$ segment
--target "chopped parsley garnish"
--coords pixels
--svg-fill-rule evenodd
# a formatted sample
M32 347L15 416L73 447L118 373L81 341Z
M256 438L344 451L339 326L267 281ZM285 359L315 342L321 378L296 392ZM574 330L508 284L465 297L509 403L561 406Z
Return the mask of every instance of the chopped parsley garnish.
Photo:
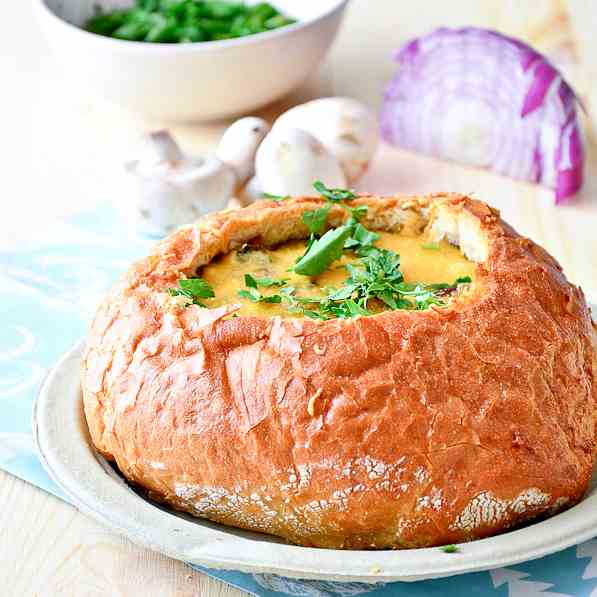
M368 207L365 205L361 205L354 208L342 203L341 206L351 215L351 219L349 221L350 224L357 224L363 216L367 213Z
M319 192L321 196L325 198L331 202L339 202L356 198L354 191L349 189L333 188L329 188L324 185L321 181L315 181L313 184L314 189Z
M296 273L303 275L314 276L319 275L329 267L331 263L341 257L345 243L352 233L352 226L348 225L344 225L337 228L329 230L321 237L311 243L306 252L295 265L293 269Z
M258 303L281 303L282 298L279 294L269 295L263 295L258 289L259 285L267 287L284 285L286 281L280 280L280 281L269 278L260 278L256 279L249 274L245 274L245 284L248 289L238 291L239 296Z
M391 310L403 309L408 310L424 310L433 305L446 306L444 298L461 284L471 283L470 276L459 278L452 284L414 284L405 282L400 267L400 256L392 251L363 244L357 250L362 256L359 260L345 266L349 276L342 287L336 290L331 290L325 297L298 297L290 293L284 296L291 303L290 310L315 319L350 318L360 315L371 315L375 312L370 309L371 300L378 300Z
M313 185L314 187L326 201L326 205L317 211L321 213L325 213L326 218L330 209L333 204L338 204L351 215L351 219L349 223L357 223L363 215L367 212L367 206L363 205L355 207L352 207L343 202L357 198L353 190L336 188L328 188L320 181L316 181Z
M457 546L450 544L451 545L447 545L440 548L442 552L450 554L459 552L459 548Z
M179 288L168 288L167 291L172 297L183 296L191 300L189 304L194 304L204 308L206 306L197 299L211 298L215 296L212 286L203 278L198 277L196 278L180 279L178 282Z
M272 193L263 192L262 195L265 198L275 201L283 201L289 199L290 199L290 195L284 195L286 196L271 194Z
M351 251L358 259L342 266L349 274L340 288L326 288L324 296L310 297L296 295L296 287L287 285L288 279L277 279L269 277L256 277L246 273L244 279L246 288L237 292L239 296L257 303L285 303L289 312L320 320L373 315L383 309L425 310L434 305L442 307L447 305L446 299L459 285L472 283L469 276L459 278L453 283L426 284L422 283L407 283L401 270L400 256L394 251L374 246L380 237L379 233L367 229L359 220L367 213L367 205L353 207L343 202L357 198L353 190L329 188L318 180L313 186L327 202L321 207L303 213L302 219L310 234L303 255L297 259L291 270L298 274L311 277L320 275L335 261L341 258L345 250ZM332 205L338 205L350 213L350 218L343 225L324 231ZM278 294L263 294L259 288L279 288ZM203 279L195 279L198 292L207 292L201 283L207 284ZM439 250L438 243L424 243L422 249ZM282 200L287 198L266 194L269 199ZM179 289L174 292L196 297L185 293L191 290Z
M238 291L238 295L243 298L246 298L254 302L263 303L281 303L282 299L281 295L263 295L257 290L253 288L250 288L246 290L242 290Z
M372 246L380 237L378 233L369 230L359 223L355 223L351 236L346 242L344 246L345 249L351 249L357 251L357 250L367 246Z
M315 210L304 212L302 216L303 221L309 230L311 234L316 235L322 232L325 225L330 208L330 204Z
M311 276L318 275L327 269L332 262L340 258L344 248L352 248L365 244L371 244L380 236L366 230L359 222L360 218L367 212L367 206L351 207L341 202L357 197L352 190L327 188L321 181L316 181L313 186L326 200L326 204L322 207L303 213L302 219L311 234L304 254L297 261L293 269L298 274ZM348 223L326 232L321 237L317 238L323 231L331 208L333 204L339 204L351 214Z
M288 280L286 279L276 279L268 277L256 278L249 274L245 274L244 278L245 280L245 286L255 288L262 287L280 287L285 285Z

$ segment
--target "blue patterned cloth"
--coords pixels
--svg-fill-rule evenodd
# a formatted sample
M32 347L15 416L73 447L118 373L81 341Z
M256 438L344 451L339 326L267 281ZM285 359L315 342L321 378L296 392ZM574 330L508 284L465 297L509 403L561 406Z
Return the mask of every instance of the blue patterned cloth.
M0 311L4 314L0 331L0 467L62 498L61 492L46 475L37 458L30 431L32 405L40 384L50 367L85 334L87 323L100 297L113 279L133 259L146 253L151 242L133 237L108 204L102 204L68 222L60 223L14 250L0 252ZM372 597L438 597L448 595L507 597L585 597L597 595L597 539L542 559L506 568L431 581L371 585L359 583L337 583L317 581L297 581L272 575L253 575L230 571L224 572L195 567L199 571L259 596L268 597L287 595L314 597L368 595Z

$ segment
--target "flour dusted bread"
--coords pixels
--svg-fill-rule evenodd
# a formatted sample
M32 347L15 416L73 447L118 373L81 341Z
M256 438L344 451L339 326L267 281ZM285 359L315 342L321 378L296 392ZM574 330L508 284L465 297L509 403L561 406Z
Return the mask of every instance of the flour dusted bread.
M370 207L363 221L367 228L403 232L423 230L430 241L449 240L476 264L472 290L443 306L421 311L386 311L373 316L319 321L303 318L232 316L240 305L233 303L212 308L186 307L165 291L182 278L200 275L202 266L248 242L265 247L308 236L301 215L322 205L316 198L259 203L249 208L216 214L173 234L123 276L100 306L90 331L82 367L83 404L93 443L125 476L171 507L226 524L277 535L300 545L340 548L404 548L454 543L491 535L533 518L554 513L577 502L587 487L595 455L597 388L597 335L581 290L568 283L556 261L533 242L518 235L488 205L461 195L420 197L360 197L352 203ZM346 212L334 206L328 224L338 226Z

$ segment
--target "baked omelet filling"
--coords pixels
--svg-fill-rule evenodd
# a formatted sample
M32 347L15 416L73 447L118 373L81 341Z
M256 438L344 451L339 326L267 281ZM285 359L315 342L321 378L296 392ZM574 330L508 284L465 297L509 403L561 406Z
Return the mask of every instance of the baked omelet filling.
M473 281L474 264L467 260L459 250L445 242L429 243L420 226L403 226L399 234L368 229L362 222L367 219L369 207L352 201L358 198L352 190L327 188L322 182L316 181L313 186L323 199L319 207L302 212L302 222L309 232L308 240L288 242L276 247L256 247L247 245L218 258L198 271L194 277L180 279L178 288L166 289L179 305L212 308L232 304L240 304L240 309L231 315L305 317L320 320L374 315L386 310L424 310L434 307L445 307L453 296L466 292ZM328 218L332 209L347 213L343 223L327 230ZM270 197L283 202L290 197Z
M202 300L205 306L211 308L228 304L241 304L239 315L296 317L309 316L317 312L317 304L301 302L309 298L321 299L347 286L349 275L347 264L359 264L361 257L348 249L322 273L314 276L301 275L291 270L295 264L305 252L306 241L292 241L270 249L246 246L223 256L204 267L199 274L213 289L216 296ZM438 291L439 300L445 301L457 291L461 291L467 285L454 285L455 280L472 279L475 265L464 257L458 248L446 242L428 243L422 235L412 236L387 232L377 232L379 238L374 242L375 247L388 250L400 256L400 268L406 284L413 286L447 284L455 287ZM259 285L256 291L262 297L281 296L281 302L265 302L268 300L255 300L256 292L251 296L245 296L248 290L245 277L248 273L256 281L276 282L270 286ZM372 297L367 302L366 309L374 314L391 308L378 298ZM293 288L291 300L285 298L285 288Z

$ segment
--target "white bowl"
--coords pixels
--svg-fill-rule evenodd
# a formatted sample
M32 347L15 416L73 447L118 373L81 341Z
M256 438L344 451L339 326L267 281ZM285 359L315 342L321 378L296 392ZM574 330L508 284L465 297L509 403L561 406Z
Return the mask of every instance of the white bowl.
M39 21L58 58L66 68L79 78L81 84L93 89L106 98L128 109L147 116L171 120L209 120L248 112L278 99L299 85L318 65L335 36L348 0L272 0L272 4L282 12L298 20L295 24L275 30L237 39L198 43L164 44L123 41L93 34L81 29L81 25L94 13L94 6L100 5L105 10L131 5L134 0L33 0Z

